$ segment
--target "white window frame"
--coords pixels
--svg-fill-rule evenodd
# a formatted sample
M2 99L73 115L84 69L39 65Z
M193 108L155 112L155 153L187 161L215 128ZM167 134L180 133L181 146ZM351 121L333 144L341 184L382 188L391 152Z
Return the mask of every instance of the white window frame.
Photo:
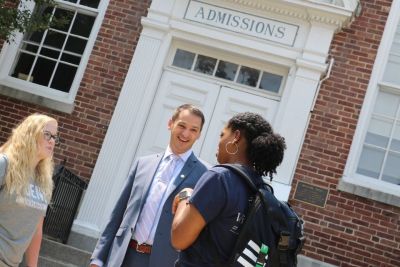
M370 81L364 101L348 158L343 176L339 183L338 188L340 190L375 200L400 207L400 186L372 178L356 173L358 163L362 150L369 123L374 109L375 103L380 87L384 87L383 76L388 59L390 50L398 23L400 23L400 14L398 11L400 8L400 0L394 0L392 4L376 59L374 65Z
M64 112L72 113L75 99L91 53L99 31L109 2L109 0L100 0L98 8L83 7L73 3L60 0L56 0L58 5L64 7L78 7L81 12L98 13L94 22L93 27L88 39L85 50L82 55L81 60L76 72L74 80L68 93L37 84L26 81L13 77L9 73L14 66L16 57L23 37L23 33L17 33L14 41L8 43L4 43L0 56L0 94L6 95L15 98L47 107ZM33 10L34 8L34 1L27 1L26 6Z
M258 60L245 56L234 54L227 51L223 52L207 47L191 44L178 40L174 40L164 66L166 69L170 69L191 74L201 78L202 77L208 79L213 80L218 84L243 91L262 96L275 100L280 101L283 93L287 86L291 64L289 61L285 62L278 62L282 64L280 65L268 58L264 58L264 61ZM211 57L217 59L217 61L223 60L242 66L254 68L260 71L260 76L256 86L258 86L260 81L262 72L266 72L282 76L282 82L278 93L273 93L266 90L241 84L234 81L226 80L219 78L214 75L207 75L193 71L194 65L190 71L172 65L173 60L177 49L179 49L194 53L195 57L194 62L196 61L198 55L202 55Z

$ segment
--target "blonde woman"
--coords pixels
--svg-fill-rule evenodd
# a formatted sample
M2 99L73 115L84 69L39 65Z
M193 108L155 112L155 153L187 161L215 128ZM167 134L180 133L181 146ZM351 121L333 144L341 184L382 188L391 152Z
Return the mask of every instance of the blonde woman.
M12 132L11 136L4 145L0 147L0 267L7 266L19 266L25 252L26 266L37 267L42 234L42 226L47 207L51 197L53 186L52 176L53 170L53 163L52 158L54 146L60 142L57 133L58 122L53 118L40 114L33 114L24 119Z

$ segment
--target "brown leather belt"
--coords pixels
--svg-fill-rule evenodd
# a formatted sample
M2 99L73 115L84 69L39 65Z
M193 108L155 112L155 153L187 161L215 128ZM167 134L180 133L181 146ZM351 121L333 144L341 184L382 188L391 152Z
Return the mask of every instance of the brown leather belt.
M146 254L150 254L151 252L152 246L147 244L138 244L138 242L136 240L132 239L131 240L129 244L129 248L130 247L136 250L137 252Z

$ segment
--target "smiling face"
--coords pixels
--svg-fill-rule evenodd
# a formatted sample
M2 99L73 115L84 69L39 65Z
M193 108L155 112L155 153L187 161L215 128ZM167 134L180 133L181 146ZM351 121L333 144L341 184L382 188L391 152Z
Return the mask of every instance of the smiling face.
M58 125L56 121L50 121L44 126L43 131L40 135L37 141L37 145L38 149L37 150L37 157L38 161L39 161L52 156L55 144L55 142L54 138L50 138L50 140L46 140L44 133L49 133L54 136L57 135L57 129Z
M202 119L198 116L192 113L188 110L181 110L178 116L175 120L169 120L168 124L168 128L171 132L170 141L170 148L174 154L181 154L187 152L192 147L194 143L200 136L202 124Z

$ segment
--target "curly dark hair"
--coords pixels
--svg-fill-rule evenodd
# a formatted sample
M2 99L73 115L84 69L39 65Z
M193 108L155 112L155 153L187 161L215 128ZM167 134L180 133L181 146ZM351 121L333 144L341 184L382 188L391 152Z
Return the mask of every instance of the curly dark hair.
M250 112L243 112L245 113L240 113L232 117L228 122L227 127L233 131L238 130L245 138L247 142L247 149L246 153L249 160L252 163L255 170L260 176L269 176L272 182L273 174L276 174L276 169L280 164L282 162L286 145L284 138L278 134L274 133L270 123L265 120L261 115Z

